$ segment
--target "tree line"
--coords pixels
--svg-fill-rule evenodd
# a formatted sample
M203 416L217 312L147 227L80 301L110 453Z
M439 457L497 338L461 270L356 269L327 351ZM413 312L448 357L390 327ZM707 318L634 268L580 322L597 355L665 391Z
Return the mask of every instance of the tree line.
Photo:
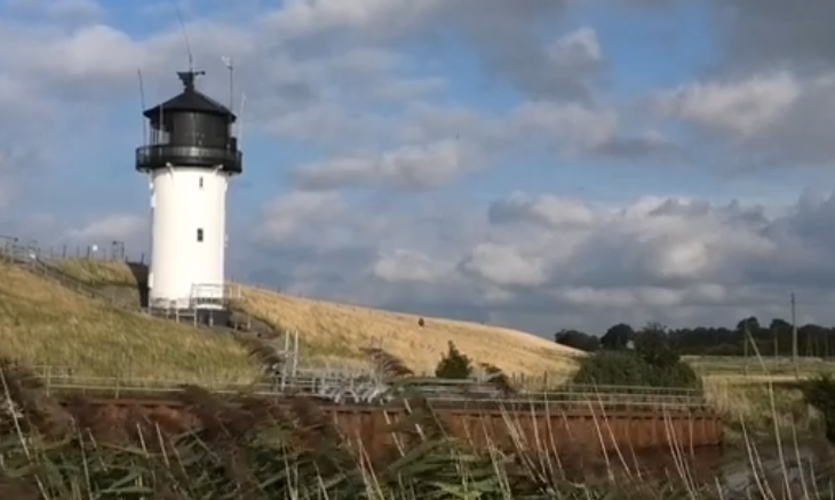
M770 323L761 323L756 317L742 318L733 328L721 327L698 327L671 329L657 323L650 323L637 330L627 323L620 323L612 326L602 336L571 329L563 329L555 334L555 342L588 352L600 350L622 350L630 347L639 333L643 331L652 331L664 336L675 351L683 355L728 356L741 356L758 354L762 356L791 356L793 352L793 326L788 321L778 318L772 319ZM799 356L824 358L835 357L835 328L812 324L797 326L797 352Z

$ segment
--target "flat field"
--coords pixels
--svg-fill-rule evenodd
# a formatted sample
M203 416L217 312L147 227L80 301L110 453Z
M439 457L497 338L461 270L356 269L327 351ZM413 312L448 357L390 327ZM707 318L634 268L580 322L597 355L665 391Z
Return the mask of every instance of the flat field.
M257 375L257 365L253 363L245 349L228 336L214 335L186 326L148 317L139 313L108 307L105 303L90 299L16 266L0 261L0 356L13 358L32 366L49 366L56 370L71 369L79 376L124 377L162 381L192 382L207 385L252 382Z
M695 356L686 356L682 358L687 362L701 375L706 378L720 380L725 379L729 383L760 383L769 381L776 382L792 381L798 377L805 378L821 374L830 373L835 374L835 362L824 360L820 358L799 357L796 366L789 357L747 357Z
M796 434L806 434L820 428L820 416L805 404L801 390L795 383L820 374L835 373L835 363L818 358L799 358L796 367L791 358L783 357L778 358L685 356L685 360L702 376L706 397L713 407L724 416L731 432L730 437L736 432L739 439L744 441L743 432L756 433L773 437L776 430L784 439Z
M431 373L452 340L463 353L477 362L493 364L508 373L541 376L547 373L552 380L563 379L576 368L576 358L583 354L573 349L558 345L550 340L513 329L424 316L425 326L418 326L419 316L298 297L258 288L241 285L241 297L234 307L280 331L297 331L306 361L350 364L363 361L361 350L368 347L379 347L396 356L417 373ZM118 285L135 287L144 279L137 271L122 263L74 259L67 259L55 263L62 271L78 280L93 286L111 286Z

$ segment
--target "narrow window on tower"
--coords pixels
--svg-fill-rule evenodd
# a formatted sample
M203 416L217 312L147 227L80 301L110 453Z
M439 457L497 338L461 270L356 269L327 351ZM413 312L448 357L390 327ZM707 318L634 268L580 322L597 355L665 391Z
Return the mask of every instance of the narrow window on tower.
M203 177L200 177L199 180L199 188L201 188L201 190L204 186L204 181Z
M197 231L197 241L199 242L203 242L204 235L203 234L203 230L202 228L198 228Z

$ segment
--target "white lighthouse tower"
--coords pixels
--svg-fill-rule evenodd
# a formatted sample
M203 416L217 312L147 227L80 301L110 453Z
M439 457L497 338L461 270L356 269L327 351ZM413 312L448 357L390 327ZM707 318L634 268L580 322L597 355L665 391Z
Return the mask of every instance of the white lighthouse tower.
M205 72L178 72L184 87L183 92L163 103L144 112L151 125L150 143L136 150L136 169L148 175L150 184L151 230L151 256L148 280L148 309L198 318L214 318L225 309L224 295L226 230L226 196L230 178L242 173L242 156L232 130L236 117L229 109L196 90L195 78Z

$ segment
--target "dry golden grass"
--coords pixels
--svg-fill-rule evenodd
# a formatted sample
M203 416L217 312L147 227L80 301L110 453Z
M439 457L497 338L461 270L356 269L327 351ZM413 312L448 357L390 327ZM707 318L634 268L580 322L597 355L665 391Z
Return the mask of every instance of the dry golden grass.
M418 316L295 297L253 287L242 286L242 297L236 307L278 330L294 330L298 332L307 360L325 361L333 365L355 365L362 360L361 348L377 346L402 359L406 365L417 373L432 373L451 340L464 353L478 362L493 364L509 374L548 375L553 380L563 379L576 369L576 358L580 352L530 334L515 330L445 319L425 317L425 327L418 326ZM92 285L114 284L137 285L135 275L124 263L69 259L56 263L65 273Z
M51 265L70 276L92 286L113 285L138 286L137 277L128 265L119 261L102 261L78 258L52 261ZM144 283L147 279L147 272L143 270L140 274L140 280Z
M417 373L431 373L447 349L449 341L453 341L460 351L477 362L493 364L509 374L516 373L541 376L546 373L555 378L562 378L575 369L579 352L539 337L516 330L438 318L424 317L425 327L418 326L418 316L295 297L252 287L242 287L241 309L279 330L297 330L309 354L337 358L359 358L361 348L374 346L379 347L403 360L408 367Z
M776 382L772 380L755 379L744 383L725 377L708 377L703 378L705 397L710 405L725 418L726 425L736 428L741 428L742 424L750 431L764 431L773 432L775 427L786 431L785 438L792 429L798 432L804 431L816 423L818 416L806 406L801 389L781 386L773 386L767 382Z
M818 358L802 357L798 359L796 364L788 357L775 358L769 357L758 357L753 355L746 358L739 356L684 356L683 360L692 366L700 375L713 377L720 376L730 379L742 378L750 381L757 380L787 380L793 378L796 374L800 376L813 376L818 374L835 372L835 363Z
M256 377L257 367L250 359L247 352L228 336L215 335L186 326L148 317L141 314L112 308L71 291L17 267L0 262L0 355L15 358L28 364L71 368L80 376L116 376L208 384L233 382L248 383Z

